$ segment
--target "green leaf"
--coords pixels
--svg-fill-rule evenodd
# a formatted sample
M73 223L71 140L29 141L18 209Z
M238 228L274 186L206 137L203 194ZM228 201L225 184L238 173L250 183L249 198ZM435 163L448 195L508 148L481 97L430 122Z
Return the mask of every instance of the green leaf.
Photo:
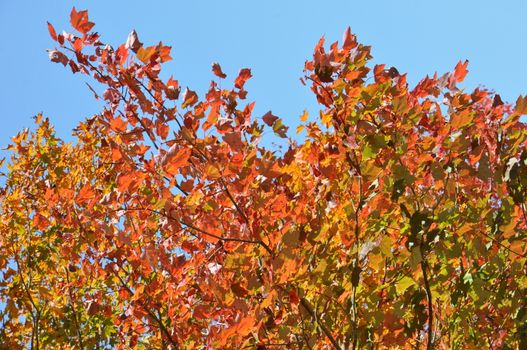
M396 286L396 290L398 294L401 294L405 292L406 290L407 289L415 283L413 279L407 276L406 276L401 279L401 280L397 282Z
M471 273L470 272L466 272L463 277L463 282L466 284L471 285L473 282L473 278Z

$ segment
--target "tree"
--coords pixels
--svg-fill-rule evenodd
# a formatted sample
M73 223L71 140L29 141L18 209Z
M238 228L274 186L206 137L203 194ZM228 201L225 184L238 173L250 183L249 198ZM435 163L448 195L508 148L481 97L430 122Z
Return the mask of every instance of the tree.
M76 141L68 144L57 137L48 119L36 116L36 130L19 132L8 148L13 152L1 191L0 250L0 289L1 313L0 342L6 348L137 349L183 349L206 348L304 349L415 348L438 349L525 348L527 344L527 291L526 262L527 130L520 117L527 112L527 98L520 97L514 107L503 103L499 95L480 88L468 93L456 87L467 75L467 62L457 64L453 73L425 78L412 88L395 68L382 65L369 68L370 48L359 43L348 28L342 40L326 49L322 38L316 46L312 60L305 63L305 79L323 107L317 119L302 114L300 130L306 130L305 141L293 140L282 120L270 112L255 119L243 85L251 76L250 69L241 69L231 89L221 88L218 81L227 78L217 63L211 67L215 77L204 97L187 88L182 94L177 80L160 78L163 63L170 60L170 47L161 44L145 47L134 32L117 48L102 43L86 11L71 10L72 33L57 34L50 23L49 32L59 48L49 51L50 60L67 66L75 73L90 75L104 88L105 107L99 114L80 123L74 131ZM288 142L287 152L265 148L259 142L266 127Z

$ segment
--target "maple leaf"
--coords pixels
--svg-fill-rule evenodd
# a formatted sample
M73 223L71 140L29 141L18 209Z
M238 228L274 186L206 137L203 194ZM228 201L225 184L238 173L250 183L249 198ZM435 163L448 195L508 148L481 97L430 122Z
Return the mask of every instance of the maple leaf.
M47 22L47 25L49 33L51 37L54 41L57 41L58 39L56 32L53 26L50 22Z
M223 73L221 67L218 63L213 63L212 66L212 70L215 75L221 78L225 78L227 77L226 74Z
M193 105L198 101L198 97L195 91L193 91L188 88L187 87L183 95L183 101L182 108L185 108Z
M251 70L247 68L244 68L240 70L240 71L237 78L236 77L235 82L234 84L236 88L241 89L242 89L245 83L248 79L252 77Z
M151 63L150 62L151 58L153 57L156 52L156 46L152 46L145 48L141 45L138 49L136 54L138 59L145 64Z
M128 36L127 40L125 44L125 48L131 50L135 53L137 53L139 49L144 45L139 41L137 33L134 29Z
M88 32L93 28L94 24L93 22L89 22L88 19L88 11L84 10L78 11L76 11L75 7L73 7L70 14L70 22L73 28L84 34Z
M57 63L61 63L65 66L68 64L69 60L66 55L65 56L62 52L55 50L48 50L48 54L50 61Z
M262 116L263 121L269 126L273 126L273 124L280 118L274 115L273 115L271 111L268 111L267 113Z
M467 74L468 72L467 67L469 62L468 61L467 59L464 63L461 63L461 61L459 61L455 68L454 72L454 76L457 82L462 82Z
M525 97L519 96L516 102L516 104L514 110L517 113L521 115L523 115L527 114L527 96Z
M70 23L82 36L64 32L59 36L48 22L49 35L61 48L49 51L50 60L69 66L73 73L92 74L106 106L95 116L79 123L70 142L59 139L48 119L37 114L34 129L17 133L7 150L12 153L0 189L0 271L2 278L0 300L4 303L1 338L3 347L72 348L267 348L279 346L322 348L480 348L497 347L524 348L522 316L525 290L521 267L527 263L526 228L527 129L521 115L527 113L527 99L520 95L513 110L498 94L480 88L468 93L455 87L466 77L468 61L458 63L453 73L424 78L410 91L404 74L389 65L371 63L370 47L361 44L347 27L340 47L337 41L326 47L324 37L316 44L312 60L306 62L303 83L310 87L322 109L309 118L306 109L300 118L305 138L288 140L287 151L268 145L287 137L288 126L269 110L261 120L275 132L262 142L265 126L250 117L255 103L242 104L251 71L244 67L229 90L213 81L203 98L186 88L181 109L173 103L181 91L177 79L162 80L172 47L161 44L144 48L133 31L115 50L92 32L87 12L72 10ZM458 325L463 316L470 315L470 333ZM216 77L226 78L219 64L211 66ZM135 51L138 62L127 56Z
M355 38L351 31L351 29L349 26L344 33L343 36L342 42L342 46L344 50L349 50L356 46Z

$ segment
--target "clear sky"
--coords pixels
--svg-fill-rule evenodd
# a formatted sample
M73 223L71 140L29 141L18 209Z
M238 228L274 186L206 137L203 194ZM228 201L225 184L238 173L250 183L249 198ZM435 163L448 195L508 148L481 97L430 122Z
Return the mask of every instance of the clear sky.
M414 84L427 74L450 71L460 59L468 59L470 73L462 87L472 89L480 84L501 94L504 100L514 102L519 94L527 94L526 42L527 34L527 0L478 1L422 1L389 0L367 1L290 1L284 0L249 1L175 1L48 1L0 0L0 63L3 82L0 86L0 143L2 147L21 129L32 125L31 117L40 111L51 118L61 137L67 137L77 122L99 111L100 107L84 84L90 78L74 74L60 65L49 62L46 49L54 47L46 28L46 21L53 23L57 31L70 28L68 21L71 8L87 9L102 39L115 47L124 42L132 29L136 29L142 42L149 46L160 41L172 46L173 60L164 67L183 85L204 92L212 78L211 63L218 62L232 79L242 67L252 68L253 78L245 85L249 92L248 99L256 101L255 114L259 116L270 110L290 124L296 124L304 108L316 112L318 108L313 94L299 82L305 60L311 57L313 47L321 36L325 35L328 43L341 39L345 27L350 26L360 41L373 46L374 62L397 67L400 72L407 72L410 82Z

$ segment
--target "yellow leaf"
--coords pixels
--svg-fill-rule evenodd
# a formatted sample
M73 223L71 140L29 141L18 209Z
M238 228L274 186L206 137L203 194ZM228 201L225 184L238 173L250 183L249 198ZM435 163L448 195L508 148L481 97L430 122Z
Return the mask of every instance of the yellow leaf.
M301 121L303 122L307 121L308 117L308 113L306 109L305 109L303 113L300 118Z
M139 48L137 54L137 58L143 62L145 64L149 63L150 59L155 52L156 50L156 46L151 46L147 48L141 47Z
M296 132L298 136L303 130L304 129L304 125L300 125L296 128Z

